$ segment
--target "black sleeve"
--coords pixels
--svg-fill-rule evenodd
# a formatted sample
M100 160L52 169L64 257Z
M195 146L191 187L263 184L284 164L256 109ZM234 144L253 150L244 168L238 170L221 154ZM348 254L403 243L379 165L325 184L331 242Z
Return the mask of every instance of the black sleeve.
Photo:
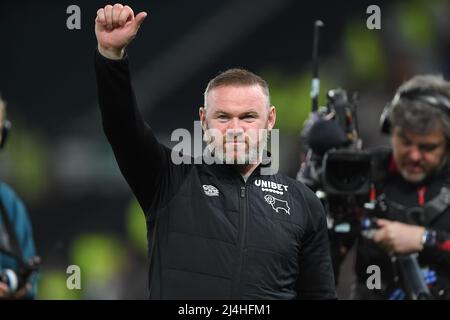
M450 233L440 230L435 230L436 234L435 244L430 247L425 246L422 252L423 255L428 258L426 259L434 262L446 267L450 270ZM431 230L433 229L428 229Z
M132 88L127 56L121 60L111 60L104 57L96 49L95 58L95 67L97 80L98 98L104 132L112 148L121 171L145 213L163 203L172 196L186 173L186 167L182 165L175 166L171 161L171 150L160 144L138 110L134 93Z
M302 242L302 246L299 258L299 277L297 287L298 299L336 299L335 284L333 270L329 248L328 232L325 212L322 203L310 190L305 187L303 193L309 209L304 211L308 212L308 225Z

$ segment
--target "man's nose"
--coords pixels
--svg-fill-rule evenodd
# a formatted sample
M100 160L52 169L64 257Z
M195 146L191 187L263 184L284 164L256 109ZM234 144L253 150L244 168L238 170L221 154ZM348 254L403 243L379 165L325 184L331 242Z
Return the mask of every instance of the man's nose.
M226 133L227 139L242 139L244 135L244 130L242 124L241 124L239 119L233 119L233 120L229 122L229 124L227 128L227 132Z
M412 146L409 152L409 156L410 160L415 161L419 161L421 159L422 155L422 154L418 147L416 146Z
M232 121L229 122L228 130L238 133L242 133L244 130L240 119L236 118L233 118Z

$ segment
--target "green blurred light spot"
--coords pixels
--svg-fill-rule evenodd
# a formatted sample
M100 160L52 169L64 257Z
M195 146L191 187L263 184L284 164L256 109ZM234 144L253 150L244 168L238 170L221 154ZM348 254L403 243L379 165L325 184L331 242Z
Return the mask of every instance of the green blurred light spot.
M48 300L75 300L81 298L81 294L83 287L79 290L68 290L66 283L68 275L64 272L56 271L48 271L42 273L40 277L37 295L37 299Z
M344 43L346 52L350 61L351 70L358 79L365 81L375 81L384 79L386 72L386 65L379 31L367 29L360 21L351 21L346 25Z
M399 3L398 11L399 13L399 22L402 34L410 45L416 46L418 48L428 47L435 39L433 29L433 19L429 11L430 6L428 1L411 1L409 2Z
M133 198L128 207L126 217L127 229L128 235L132 244L137 250L143 254L146 254L147 250L147 234L146 223L143 211L135 198Z
M311 84L311 75L307 73L291 77L285 77L280 72L274 71L268 71L263 74L263 78L266 79L270 86L271 98L272 105L275 105L277 114L276 123L276 127L285 132L293 132L300 133L304 123L311 111L311 100L310 96ZM325 77L321 77L319 104L324 105L326 101L326 93L330 88L330 80Z
M43 141L36 133L29 132L16 125L11 135L11 139L6 149L11 158L14 165L12 167L12 176L15 181L16 187L27 200L34 201L46 192L48 180L48 154L47 147Z
M112 236L97 234L85 234L79 236L73 243L70 253L70 257L72 262L80 267L82 278L82 283L93 281L100 283L105 283L111 281L123 268L126 262L126 251L121 242Z

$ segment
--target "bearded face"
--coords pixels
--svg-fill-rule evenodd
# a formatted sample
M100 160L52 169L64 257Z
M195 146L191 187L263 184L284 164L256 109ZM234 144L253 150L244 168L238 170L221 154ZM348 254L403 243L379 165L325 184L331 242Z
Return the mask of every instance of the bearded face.
M433 130L425 134L418 134L406 131L396 127L393 131L391 141L393 148L393 155L398 168L404 179L413 183L418 183L422 181L431 174L439 169L445 164L447 147L444 133L441 124Z
M267 127L263 129L255 129L251 128L246 131L229 129L223 134L220 130L207 127L204 133L204 140L207 144L208 151L216 158L219 163L232 164L256 164L260 161L263 152L266 148L267 142L268 131Z
M207 144L209 150L220 163L233 164L256 164L260 161L263 150L266 148L268 131L272 129L275 121L275 112L274 107L268 107L268 98L259 86L254 85L252 86L223 86L217 87L211 90L208 95L208 105L206 109L201 108L200 115L204 130L204 139Z

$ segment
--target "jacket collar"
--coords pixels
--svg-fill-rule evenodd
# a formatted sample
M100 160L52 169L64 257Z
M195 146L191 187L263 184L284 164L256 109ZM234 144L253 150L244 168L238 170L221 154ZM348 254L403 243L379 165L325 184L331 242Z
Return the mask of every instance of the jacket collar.
M215 163L208 165L206 161L204 165L216 175L222 178L234 180L238 180L243 181L242 177L236 166L237 165L225 164ZM261 168L270 167L272 162L272 158L270 152L263 152L263 156L261 161L259 165L255 169L248 178L247 181L249 181L253 177L261 175Z

